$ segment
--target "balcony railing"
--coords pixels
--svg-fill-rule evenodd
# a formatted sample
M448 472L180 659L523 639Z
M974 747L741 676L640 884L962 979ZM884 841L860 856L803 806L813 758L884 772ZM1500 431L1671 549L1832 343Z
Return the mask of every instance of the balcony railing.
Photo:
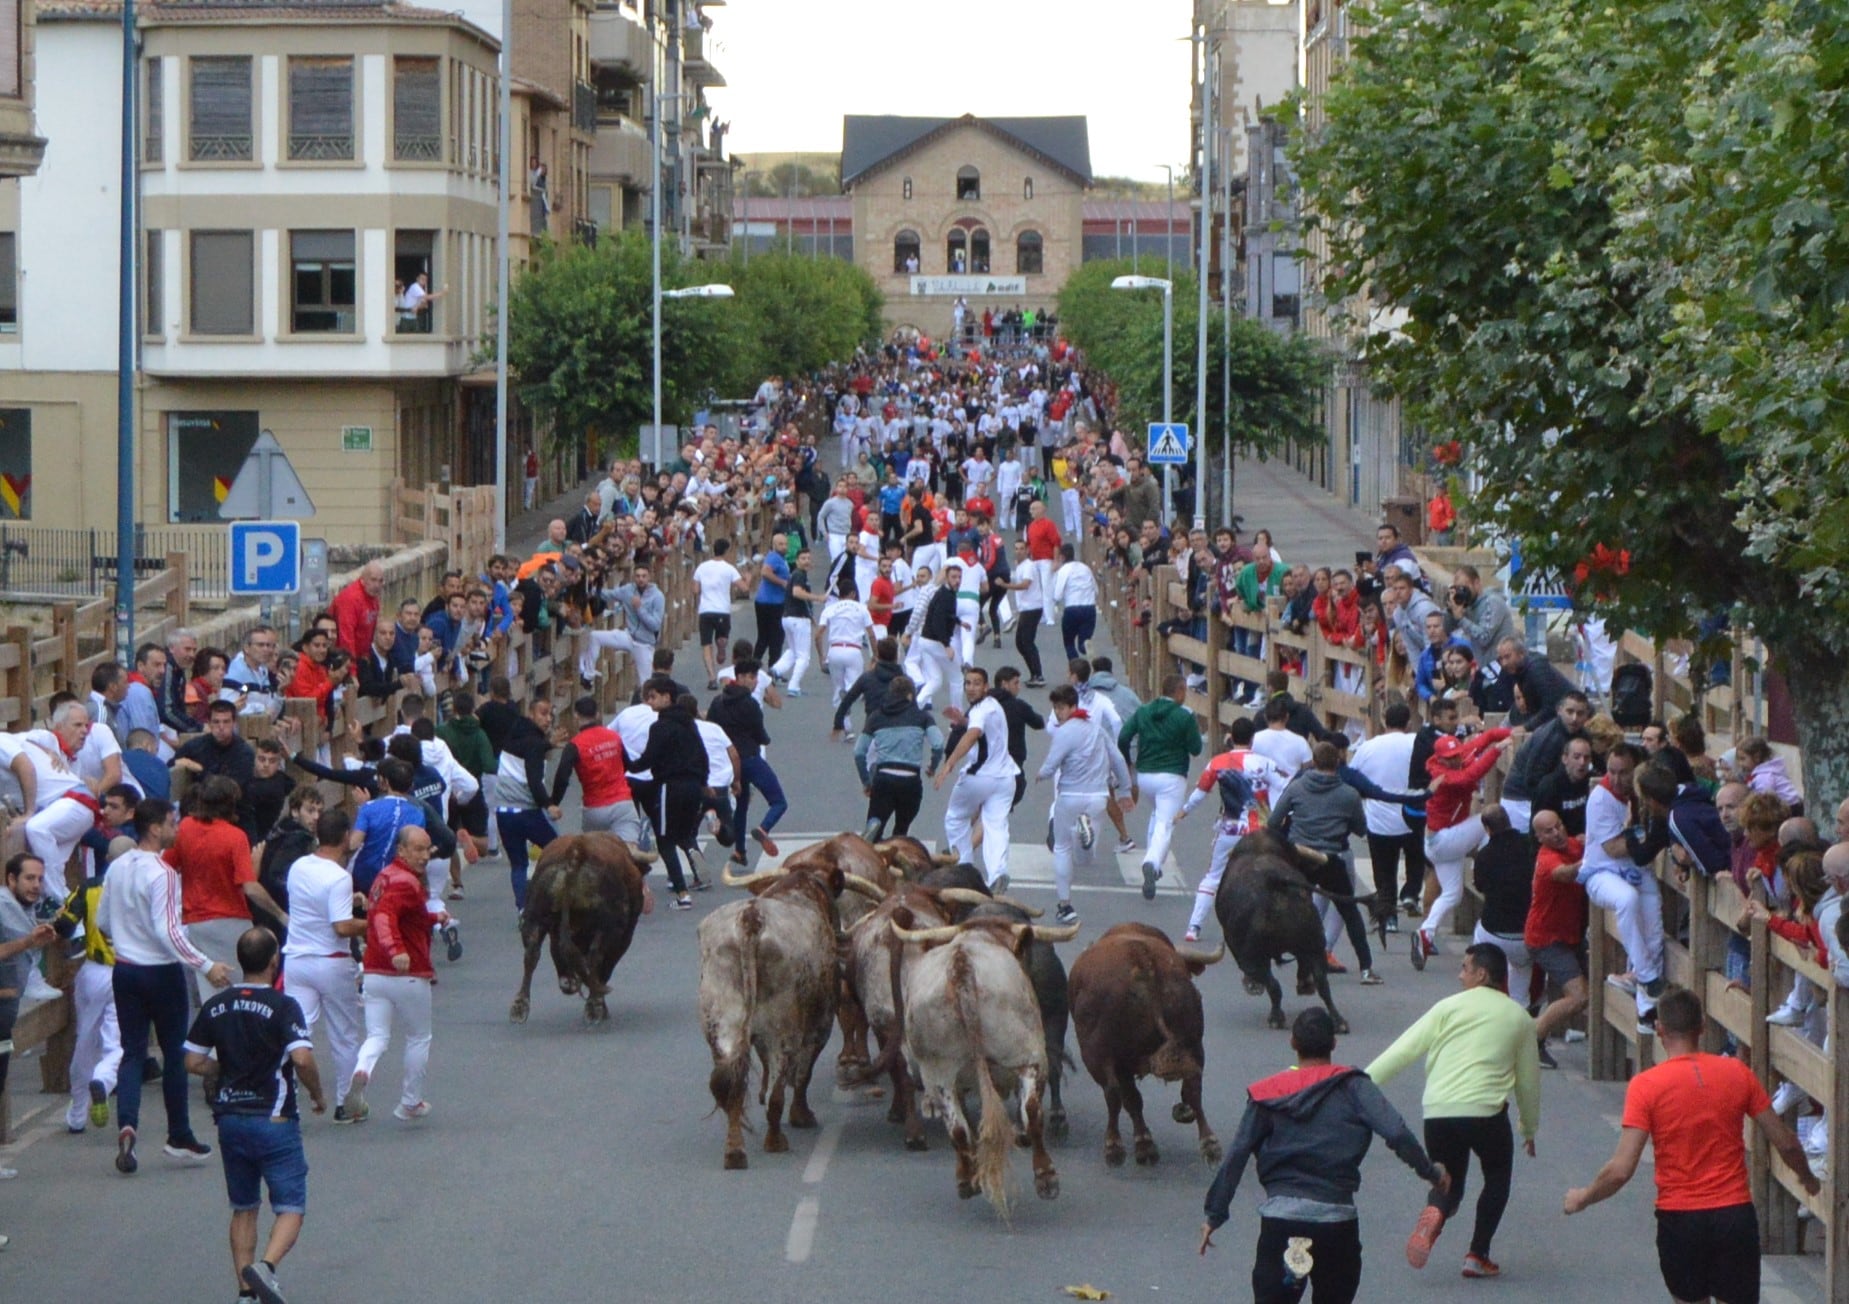
M288 141L289 159L297 161L340 161L351 160L354 156L354 139L351 134L333 135L299 135L291 134Z
M253 138L250 134L234 135L204 135L194 134L191 138L191 158L196 161L250 161L253 156Z
M397 133L394 141L395 157L400 161L423 162L442 162L442 139L440 135Z
M597 95L595 87L587 83L576 82L573 89L572 114L572 124L575 129L589 133L595 133L597 126Z

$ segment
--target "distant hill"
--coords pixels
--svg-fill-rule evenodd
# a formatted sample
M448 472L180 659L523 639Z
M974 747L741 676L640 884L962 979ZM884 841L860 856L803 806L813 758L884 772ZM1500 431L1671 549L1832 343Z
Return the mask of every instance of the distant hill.
M839 152L785 151L734 155L745 170L749 195L761 197L777 196L812 197L839 194Z

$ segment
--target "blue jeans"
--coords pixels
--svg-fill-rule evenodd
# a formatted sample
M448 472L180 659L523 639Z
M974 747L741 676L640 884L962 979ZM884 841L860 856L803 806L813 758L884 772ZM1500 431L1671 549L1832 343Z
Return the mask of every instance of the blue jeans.
M190 1014L190 987L186 967L178 963L144 966L118 960L113 969L112 982L125 1068L117 1083L117 1125L138 1130L142 1084L140 1066L146 1058L150 1029L158 1040L162 1057L162 1092L167 1120L167 1140L171 1145L195 1141L188 1113L188 1087L184 1045Z
M761 755L741 758L741 786L734 814L735 854L742 854L747 834L747 807L754 788L763 794L769 804L766 813L759 826L769 833L789 809L777 775Z
M516 909L523 912L527 893L529 860L528 849L529 842L542 850L559 836L543 810L502 808L496 811L497 828L510 866L510 877Z
M1066 655L1069 660L1088 655L1089 644L1096 631L1097 613L1095 606L1068 607L1061 612L1061 632Z
M216 1119L228 1198L233 1212L256 1212L261 1205L261 1184L267 1182L272 1212L276 1214L306 1214L308 1168L298 1119L281 1120L259 1115L223 1114Z

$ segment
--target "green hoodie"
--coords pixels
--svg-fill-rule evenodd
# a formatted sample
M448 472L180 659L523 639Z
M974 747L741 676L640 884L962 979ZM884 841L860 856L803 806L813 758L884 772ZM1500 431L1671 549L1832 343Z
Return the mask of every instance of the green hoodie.
M1159 697L1140 707L1122 727L1118 739L1118 747L1128 756L1132 740L1141 738L1134 769L1139 773L1164 773L1186 775L1190 768L1190 759L1202 752L1202 734L1193 712L1169 697Z
M477 718L473 714L451 718L437 727L437 736L448 745L460 765L478 779L485 773L493 771L497 765L492 747Z

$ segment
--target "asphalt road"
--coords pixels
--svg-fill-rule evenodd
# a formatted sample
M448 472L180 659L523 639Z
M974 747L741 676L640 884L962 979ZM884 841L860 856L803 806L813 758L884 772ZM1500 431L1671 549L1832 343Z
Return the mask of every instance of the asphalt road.
M1123 1300L1211 1300L1244 1295L1260 1196L1250 1172L1216 1252L1204 1261L1193 1252L1210 1170L1197 1155L1192 1130L1168 1119L1176 1088L1147 1092L1162 1163L1151 1169L1103 1165L1103 1096L1079 1068L1067 1075L1071 1134L1053 1150L1062 1185L1056 1202L1035 1200L1023 1152L1013 1158L1019 1197L1007 1225L982 1200L958 1201L942 1126L930 1122L928 1153L904 1153L884 1102L834 1091L831 1043L818 1076L819 1131L793 1132L790 1154L763 1155L760 1132L748 1136L749 1171L721 1171L722 1125L705 1090L710 1061L696 1015L696 922L730 895L722 888L696 895L694 912L654 911L616 975L609 1024L591 1031L542 965L529 1024L507 1022L520 964L503 861L470 870L463 960L440 968L427 1120L402 1125L381 1108L359 1128L307 1121L311 1197L306 1233L281 1273L291 1299L439 1301L722 1300L1033 1300L1088 1282ZM1614 1144L1622 1089L1585 1081L1583 1046L1568 1046L1545 1081L1538 1159L1518 1157L1514 1195L1494 1251L1506 1275L1492 1284L1458 1277L1468 1233L1453 1226L1422 1274L1408 1268L1400 1250L1424 1195L1418 1180L1379 1146L1365 1165L1360 1207L1368 1263L1361 1299L1466 1300L1490 1292L1503 1301L1659 1298L1648 1165L1619 1198L1569 1222L1559 1212L1564 1189L1588 1180ZM113 1132L65 1135L61 1100L23 1094L24 1138L0 1157L22 1176L0 1186L0 1228L14 1239L0 1259L0 1300L232 1300L218 1167L183 1169L145 1145L142 1173L128 1180L112 1171ZM827 686L812 668L808 696L771 717L772 757L793 800L786 835L858 826L862 808L848 747L827 742ZM1207 1115L1224 1141L1236 1130L1246 1084L1291 1062L1285 1036L1264 1027L1265 1007L1226 965L1207 972ZM1067 959L1113 922L1150 919L1178 936L1207 853L1208 820L1193 817L1180 827L1173 870L1149 904L1106 862L1083 871L1076 898L1086 928ZM1419 975L1399 952L1381 961L1387 984L1369 989L1338 977L1336 999L1355 1030L1338 1048L1338 1061L1363 1064L1432 1002L1455 990L1454 962L1437 962ZM1766 1299L1774 1304L1819 1297L1816 1256L1807 1263L1768 1259ZM1015 822L1017 849L1045 827L1046 792L1032 788ZM1389 1085L1388 1096L1416 1123L1421 1078L1414 1072ZM1050 907L1052 895L1023 857L1015 893ZM372 1098L389 1106L399 1075L396 1049L381 1066ZM942 794L931 794L915 831L941 837ZM704 682L691 653L679 677ZM15 1065L16 1080L37 1078L31 1060Z

